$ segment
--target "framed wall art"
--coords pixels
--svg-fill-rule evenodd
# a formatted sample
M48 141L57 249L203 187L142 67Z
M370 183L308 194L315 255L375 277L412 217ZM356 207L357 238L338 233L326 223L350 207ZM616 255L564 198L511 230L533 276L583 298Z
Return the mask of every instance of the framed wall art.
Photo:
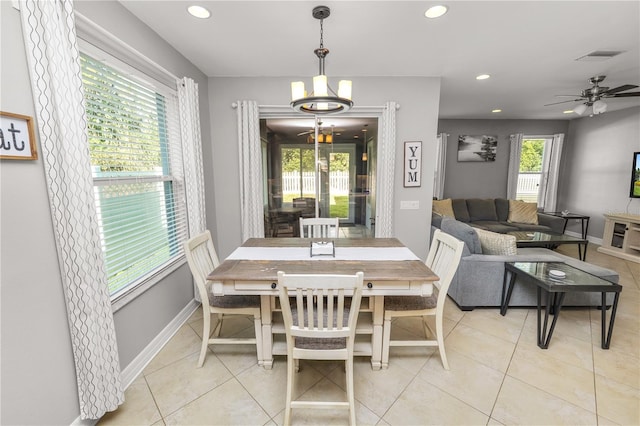
M421 160L422 155L421 151L422 145L422 141L411 141L409 142L405 142L404 147L404 187L421 187Z
M0 111L0 159L25 160L37 160L37 155L35 137L33 126L33 119L28 116Z
M495 161L497 149L497 136L485 135L460 135L458 138L458 162L491 162Z

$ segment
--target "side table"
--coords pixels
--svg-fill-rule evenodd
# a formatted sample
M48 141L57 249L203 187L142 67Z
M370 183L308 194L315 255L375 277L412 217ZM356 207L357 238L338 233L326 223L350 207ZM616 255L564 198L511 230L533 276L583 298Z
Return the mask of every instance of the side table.
M564 219L563 234L565 231L569 220L574 219L581 220L582 239L587 239L587 233L589 224L590 216L582 215L574 213L570 213L564 214L561 212L543 212L543 214L558 217Z

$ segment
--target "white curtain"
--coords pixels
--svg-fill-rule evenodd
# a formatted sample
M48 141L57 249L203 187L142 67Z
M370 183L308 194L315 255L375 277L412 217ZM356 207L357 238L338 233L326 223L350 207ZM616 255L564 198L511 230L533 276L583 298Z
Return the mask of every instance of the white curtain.
M393 237L393 208L395 176L396 126L396 111L398 106L396 102L390 101L385 104L382 114L381 133L378 151L377 189L376 212L376 237L383 238Z
M555 134L552 141L547 173L543 173L546 177L545 188L545 192L543 200L543 210L552 212L557 210L557 193L559 177L560 163L563 146L564 134Z
M242 240L245 241L250 238L259 238L264 237L264 207L262 197L263 190L262 177L262 158L259 125L259 109L256 101L237 101L237 118L238 136L240 144L239 149L239 160L241 201Z
M124 400L120 377L120 369L113 317L102 254L93 190L80 66L74 22L73 5L71 0L40 1L32 0L21 0L20 9L25 45L29 67L43 161L49 196L61 275L66 304L77 378L80 412L82 419L99 419L105 412L115 410Z
M204 232L206 228L205 198L201 139L199 113L199 101L198 86L191 78L185 77L176 82L178 90L181 130L181 138L186 189L189 237L193 237ZM199 293L194 284L194 294L197 301L201 302Z
M440 133L437 137L436 152L436 159L433 196L440 200L444 198L445 171L448 140L448 134L444 133Z
M517 192L519 170L520 164L520 158L522 146L523 134L521 133L510 135L510 151L508 169L507 192L507 199L513 199L515 200Z

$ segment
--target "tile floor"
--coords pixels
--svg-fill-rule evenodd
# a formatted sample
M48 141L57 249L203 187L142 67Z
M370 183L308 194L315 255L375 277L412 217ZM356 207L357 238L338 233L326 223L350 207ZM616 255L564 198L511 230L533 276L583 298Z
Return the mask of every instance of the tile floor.
M446 309L446 345L451 371L443 370L437 351L425 348L392 348L389 369L372 372L367 358L356 358L355 385L358 423L374 425L423 425L430 424L489 425L506 424L541 425L639 425L640 419L640 265L598 253L593 245L589 245L588 262L617 270L623 287L610 350L600 349L600 311L593 309L563 310L548 350L540 350L535 343L536 315L534 309L511 309L503 318L496 309L479 309L463 313L451 302ZM265 370L255 365L255 349L250 346L213 348L201 369L196 368L201 332L201 314L198 310L153 360L126 391L126 402L116 411L105 415L98 424L155 425L282 425L286 382L286 359L277 356L272 370ZM337 363L302 364L296 392L300 398L312 398L318 395L344 395L344 369ZM348 419L345 411L293 410L293 424L346 424ZM242 319L225 322L225 333L252 334L252 322ZM393 329L396 334L419 333L418 323L411 320L397 320ZM566 254L576 255L572 246L561 246Z

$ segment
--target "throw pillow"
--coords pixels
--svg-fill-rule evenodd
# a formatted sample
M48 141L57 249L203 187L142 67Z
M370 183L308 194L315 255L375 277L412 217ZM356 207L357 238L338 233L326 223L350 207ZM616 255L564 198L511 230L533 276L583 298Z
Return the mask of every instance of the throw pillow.
M538 225L537 204L535 203L528 203L523 201L515 200L509 200L509 211L508 222L517 223L534 224Z
M455 216L452 205L451 199L444 199L442 200L433 200L432 205L433 203L432 211L439 214L443 216L455 218Z
M517 254L516 237L512 235L500 234L493 232L480 229L475 229L479 239L483 254L504 255L509 256Z

